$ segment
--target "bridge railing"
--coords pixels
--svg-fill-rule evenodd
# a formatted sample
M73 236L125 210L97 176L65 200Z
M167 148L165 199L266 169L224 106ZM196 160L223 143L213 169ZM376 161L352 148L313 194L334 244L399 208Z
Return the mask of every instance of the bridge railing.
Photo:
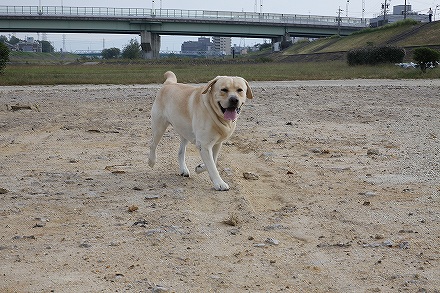
M48 6L0 6L0 15L6 15L43 16L55 16L84 17L84 16L97 17L145 18L181 19L194 20L204 20L232 22L254 22L284 24L328 25L333 26L338 25L338 20L336 16L299 15L295 14L285 14L267 13L245 12L217 11L195 10L166 9L128 8L87 7ZM358 27L365 27L369 26L369 20L362 18L340 17L339 21L339 25L343 26Z

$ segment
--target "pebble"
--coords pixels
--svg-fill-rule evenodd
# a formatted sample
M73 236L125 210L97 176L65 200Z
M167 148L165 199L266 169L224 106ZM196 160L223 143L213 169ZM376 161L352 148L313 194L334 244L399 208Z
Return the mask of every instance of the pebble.
M158 293L169 292L169 289L163 286L157 285L159 286L155 286L152 290L152 293Z
M358 194L363 195L369 197L375 196L376 194L375 192L371 191L367 191L365 192L361 192Z
M92 245L88 243L84 243L86 242L82 243L78 246L81 248L90 248Z
M258 180L259 178L260 177L256 174L251 172L244 172L243 175L244 178L248 180Z
M149 223L144 219L140 219L138 220L131 226L135 226L146 227L146 225Z
M128 212L134 212L138 210L138 207L134 205L128 207Z
M407 241L403 241L399 244L399 248L402 249L409 249L410 247L410 243Z
M380 151L377 149L368 149L367 151L367 155L371 156L376 155L380 155Z
M279 240L272 238L268 238L264 241L267 243L271 245L279 245L280 241L279 243Z

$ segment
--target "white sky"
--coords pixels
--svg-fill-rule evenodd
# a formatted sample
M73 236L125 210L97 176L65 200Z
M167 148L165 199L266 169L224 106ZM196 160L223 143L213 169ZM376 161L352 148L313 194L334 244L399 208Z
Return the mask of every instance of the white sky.
M154 8L171 9L236 11L254 12L256 7L258 12L271 13L336 16L339 7L343 10L342 15L346 16L348 6L348 17L362 17L362 0L312 0L306 1L284 0L246 0L242 1L232 0L217 0L213 1L203 0L123 0L86 0L0 0L0 5L31 6L38 6L40 1L43 6L101 7L146 8L152 8L154 1ZM102 50L104 46L107 48L116 47L121 49L133 38L141 39L136 35L100 35L66 34L65 45L67 51L84 50ZM197 39L197 37L185 36L161 36L161 50L174 51L180 51L180 46L184 41ZM439 16L440 8L440 0L407 0L407 4L412 6L412 10L425 15L429 8L435 9L438 4L435 20ZM364 0L365 4L364 16L369 19L380 14L381 4L386 0ZM62 34L47 33L47 38L58 52L62 46ZM264 42L260 39L247 39L233 38L232 44L243 45L251 45ZM392 6L405 4L405 0L387 0L392 12ZM31 36L38 40L38 35L33 33L24 34L20 33L15 35L20 38Z

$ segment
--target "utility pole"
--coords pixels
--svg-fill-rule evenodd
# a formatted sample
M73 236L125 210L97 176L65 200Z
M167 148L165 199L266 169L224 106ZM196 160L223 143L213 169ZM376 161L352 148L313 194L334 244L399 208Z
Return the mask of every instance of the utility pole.
M338 35L340 35L341 18L341 12L343 11L340 7L339 5L338 14L337 20L338 26Z
M346 17L348 17L349 5L349 0L347 0L346 3Z
M404 7L404 19L406 19L407 15L407 0L405 0Z
M389 5L389 2L387 5L387 0L385 0L383 4L382 2L383 16L383 25L387 24L386 23L386 16ZM390 1L392 0L388 0Z

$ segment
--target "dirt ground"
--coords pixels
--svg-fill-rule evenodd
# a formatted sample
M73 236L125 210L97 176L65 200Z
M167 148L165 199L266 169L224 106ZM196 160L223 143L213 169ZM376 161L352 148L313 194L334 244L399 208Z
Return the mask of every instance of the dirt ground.
M440 80L348 80L343 81L263 82L251 83L256 98L246 104L239 118L237 130L220 152L219 167L223 178L232 188L228 192L214 191L207 173L192 173L190 179L178 176L177 154L179 138L170 128L158 148L158 162L152 170L147 165L150 130L149 113L158 85L113 85L0 87L0 292L440 292ZM190 146L187 153L188 168L193 169L201 162L195 146ZM251 172L256 178L244 179L244 172Z

